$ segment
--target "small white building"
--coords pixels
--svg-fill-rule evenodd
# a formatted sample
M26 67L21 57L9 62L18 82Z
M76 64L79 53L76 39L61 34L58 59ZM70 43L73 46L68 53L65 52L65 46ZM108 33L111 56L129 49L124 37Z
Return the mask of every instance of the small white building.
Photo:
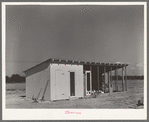
M110 77L113 77L110 74L114 69L116 74L115 77L115 81L117 86L114 88L118 88L117 82L118 80L118 74L117 69L121 67L123 72L127 65L129 64L112 64L104 63L86 62L76 61L64 60L52 59L48 59L48 60L33 67L23 72L26 74L26 97L31 98L36 98L53 101L54 100L69 99L72 97L83 97L91 93L92 90L101 90L111 92L111 88L113 93L113 87L114 86L110 85L111 81ZM123 85L122 83L123 89L123 91L128 89L127 88L127 78L126 78L124 83L124 74L122 73L123 79L122 77ZM102 76L107 76L108 73L108 78ZM125 76L126 74L126 69L125 71Z

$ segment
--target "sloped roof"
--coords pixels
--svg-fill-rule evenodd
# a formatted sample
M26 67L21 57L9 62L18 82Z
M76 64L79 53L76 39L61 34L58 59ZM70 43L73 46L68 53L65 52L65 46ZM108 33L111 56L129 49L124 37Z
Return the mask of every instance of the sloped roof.
M112 63L106 63L92 62L81 61L73 60L64 60L51 58L39 64L28 69L22 72L26 73L31 70L35 71L33 72L36 73L34 72L39 72L40 69L40 71L46 69L49 65L50 63L65 64L83 65L98 66L104 66L108 67L108 66L121 68L125 66L127 66L130 64L126 64Z

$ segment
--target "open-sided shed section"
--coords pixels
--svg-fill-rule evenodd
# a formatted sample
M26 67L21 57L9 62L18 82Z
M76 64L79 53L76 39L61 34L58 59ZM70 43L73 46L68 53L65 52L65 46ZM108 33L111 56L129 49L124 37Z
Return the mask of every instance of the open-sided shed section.
M26 74L26 96L30 98L34 96L34 97L43 99L48 100L68 99L71 97L83 97L92 93L93 90L99 91L100 90L111 93L113 92L112 79L112 73L114 70L115 74L115 91L118 91L118 69L122 67L122 91L127 90L127 78L126 76L124 81L124 74L127 75L126 70L126 66L127 68L128 64L120 64L114 63L116 64L94 62L90 62L71 60L62 60L50 58L44 62L37 65L23 72Z
M121 67L122 71L122 74L119 74L120 75L122 76L122 91L127 91L127 77L126 66L127 68L128 64L109 64L105 63L107 64L97 65L84 65L84 74L86 70L87 71L91 71L91 75L90 76L92 81L92 85L91 90L99 90L97 91L101 90L105 92L109 92L112 93L114 91L118 91L118 68L119 70ZM111 86L113 85L112 81L115 81L114 85L116 86Z

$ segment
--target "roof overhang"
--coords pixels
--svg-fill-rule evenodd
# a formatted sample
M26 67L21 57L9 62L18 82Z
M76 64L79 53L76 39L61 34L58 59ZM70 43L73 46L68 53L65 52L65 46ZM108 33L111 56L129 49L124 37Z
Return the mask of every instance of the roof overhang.
M79 61L75 60L63 60L51 58L47 60L31 68L24 71L23 72L25 73L30 70L42 64L47 62L48 63L64 64L70 64L74 65L72 64L77 65L83 65L98 66L102 66L111 67L115 67L116 69L116 67L120 68L128 66L130 64L126 64L112 63L106 63L92 62Z

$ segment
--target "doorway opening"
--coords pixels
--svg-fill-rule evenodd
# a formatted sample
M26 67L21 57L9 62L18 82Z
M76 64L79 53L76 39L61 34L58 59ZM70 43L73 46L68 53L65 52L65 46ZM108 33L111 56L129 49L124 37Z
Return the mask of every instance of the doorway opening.
M92 84L91 71L85 71L85 85L86 95L90 95L92 90Z
M75 72L70 72L70 96L75 96Z

